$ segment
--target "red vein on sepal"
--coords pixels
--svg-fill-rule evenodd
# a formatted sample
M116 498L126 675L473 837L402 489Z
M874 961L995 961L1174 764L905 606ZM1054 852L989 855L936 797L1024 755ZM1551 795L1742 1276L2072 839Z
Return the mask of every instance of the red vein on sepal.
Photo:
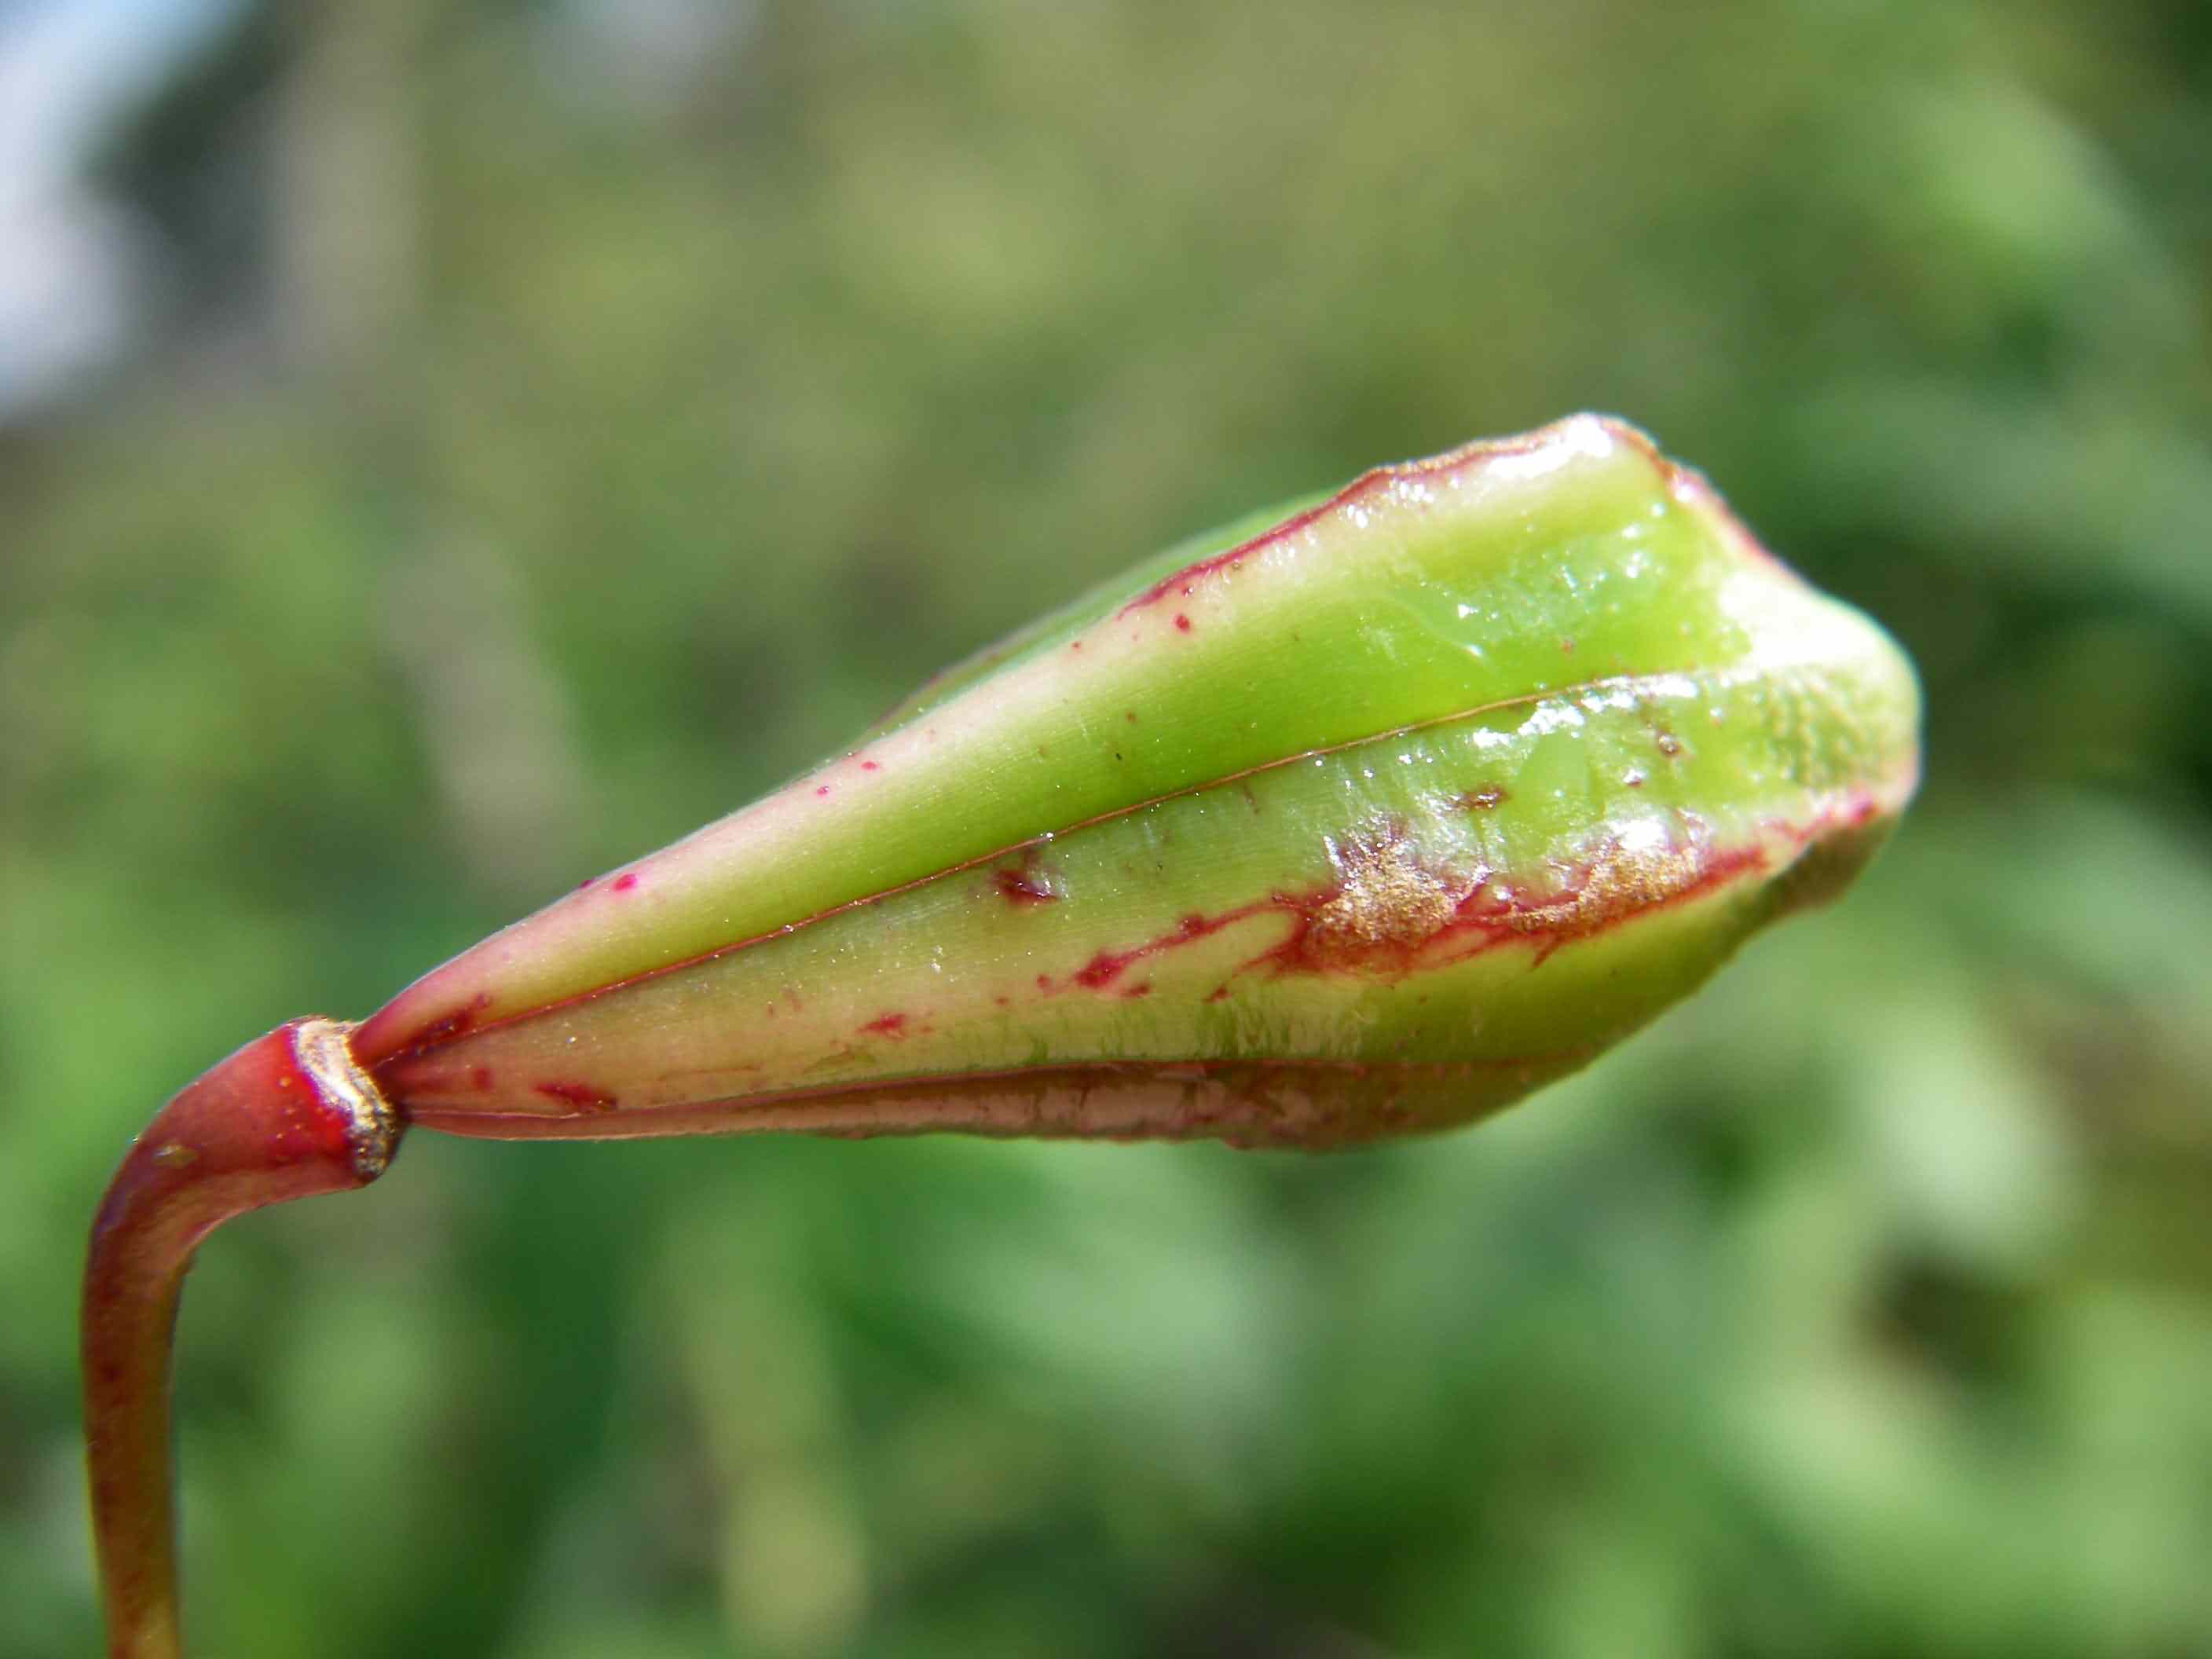
M1164 577L1121 605L1113 615L1118 617L1152 605L1170 595L1189 596L1197 585L1220 571L1231 570L1334 513L1359 504L1367 497L1396 484L1455 473L1474 463L1533 453L1563 441L1567 429L1585 422L1597 425L1611 441L1632 448L1655 464L1670 482L1685 471L1662 457L1644 434L1626 422L1607 416L1577 416L1510 439L1475 441L1435 456L1370 467L1328 498L1218 553L1207 556Z

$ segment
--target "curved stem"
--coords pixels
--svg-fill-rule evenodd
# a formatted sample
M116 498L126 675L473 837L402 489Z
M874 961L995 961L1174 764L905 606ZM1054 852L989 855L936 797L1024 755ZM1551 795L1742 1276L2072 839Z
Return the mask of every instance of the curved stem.
M82 1291L82 1330L85 1421L92 1519L112 1659L172 1659L179 1653L171 1473L168 1387L174 1321L184 1274L200 1240L227 1218L270 1203L363 1186L383 1172L398 1140L403 1122L351 1055L350 1026L322 1018L293 1020L235 1052L175 1096L125 1152L93 1224Z

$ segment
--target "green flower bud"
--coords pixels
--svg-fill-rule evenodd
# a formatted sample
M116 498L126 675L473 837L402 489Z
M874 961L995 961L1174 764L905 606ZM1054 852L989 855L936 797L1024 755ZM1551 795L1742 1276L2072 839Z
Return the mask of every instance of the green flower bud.
M1895 820L1916 781L1917 686L1887 635L1766 556L1708 487L1620 422L1580 416L1530 434L1371 472L1334 495L1180 546L930 686L862 743L760 802L566 896L426 976L359 1030L356 1054L412 1121L460 1134L598 1137L775 1129L1188 1137L1320 1145L1465 1122L1577 1067L1694 988L1762 922L1842 886Z

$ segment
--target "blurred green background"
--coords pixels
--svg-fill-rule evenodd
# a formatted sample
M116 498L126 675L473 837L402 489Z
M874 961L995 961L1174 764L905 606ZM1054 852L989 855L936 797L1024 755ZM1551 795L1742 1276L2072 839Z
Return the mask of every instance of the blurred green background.
M581 878L732 808L844 740L925 674L1174 537L1384 460L1595 407L1627 414L1711 474L1773 547L1893 629L1926 677L1929 781L1899 839L1847 902L1762 939L1703 996L1573 1083L1475 1133L1334 1158L966 1142L492 1146L416 1136L373 1194L255 1217L205 1249L182 1319L179 1425L190 1626L204 1656L1153 1655L2185 1656L2212 1650L2212 15L2198 1L1824 0L1689 5L794 0L280 5L122 5L175 39L70 159L131 273L100 359L0 409L0 1653L75 1656L96 1645L76 1440L72 1308L84 1225L125 1140L189 1076L289 1014L364 1014L416 973ZM66 7L0 9L0 72L21 48Z

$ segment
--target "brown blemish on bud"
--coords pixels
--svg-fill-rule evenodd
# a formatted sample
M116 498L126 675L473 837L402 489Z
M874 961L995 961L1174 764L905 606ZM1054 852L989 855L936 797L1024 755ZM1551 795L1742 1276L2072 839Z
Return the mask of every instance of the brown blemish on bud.
M1514 905L1500 913L1499 924L1517 933L1584 933L1637 909L1648 908L1680 895L1697 882L1702 872L1698 854L1688 846L1631 851L1616 841L1608 844L1580 875L1555 896L1534 902Z
M1538 939L1540 963L1561 944L1589 936L1646 912L1686 899L1766 866L1766 854L1756 844L1723 849L1705 846L1693 839L1655 845L1633 844L1618 836L1605 842L1594 856L1553 893L1539 897L1500 893L1490 924L1511 934Z
M1507 793L1503 787L1494 783L1487 783L1458 796L1453 805L1462 810L1491 811L1501 805L1507 798Z
M1305 950L1317 965L1351 965L1374 959L1380 953L1416 950L1451 926L1462 894L1446 875L1424 866L1401 826L1388 824L1330 847L1340 879L1335 891L1310 910L1303 930Z
M1075 988L1128 995L1117 983L1132 965L1270 914L1287 916L1290 928L1279 942L1237 965L1203 1000L1223 1001L1246 973L1357 975L1393 981L1455 964L1486 951L1511 945L1533 945L1538 965L1559 946L1765 867L1767 855L1757 843L1724 850L1706 845L1686 824L1669 840L1610 838L1578 866L1553 863L1547 886L1501 880L1486 869L1462 873L1431 860L1401 823L1388 821L1326 847L1337 879L1313 892L1283 892L1212 915L1188 913L1169 932L1121 950L1100 950L1062 981L1039 975L1037 989L1048 995Z
M1456 926L1461 906L1480 885L1429 863L1395 821L1386 821L1343 840L1323 842L1337 878L1310 893L1281 893L1217 914L1188 913L1165 934L1121 950L1100 950L1060 985L1040 975L1039 988L1049 994L1071 986L1104 992L1138 961L1184 946L1270 912L1289 915L1291 929L1281 943L1237 967L1231 976L1264 967L1273 973L1353 971L1400 976L1417 967L1416 957ZM1206 1000L1219 1000L1228 989L1224 984Z

